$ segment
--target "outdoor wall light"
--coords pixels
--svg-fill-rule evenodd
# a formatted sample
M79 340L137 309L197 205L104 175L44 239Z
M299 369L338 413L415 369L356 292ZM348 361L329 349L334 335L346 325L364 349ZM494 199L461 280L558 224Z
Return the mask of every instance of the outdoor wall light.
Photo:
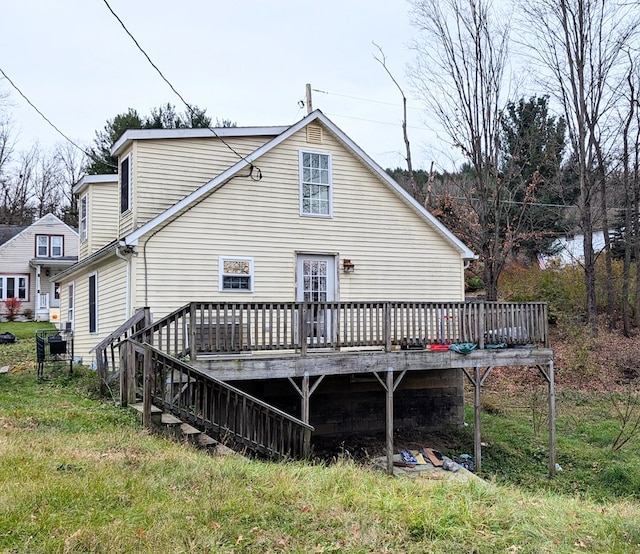
M353 273L355 270L355 264L349 259L344 259L343 262L343 269L344 273Z

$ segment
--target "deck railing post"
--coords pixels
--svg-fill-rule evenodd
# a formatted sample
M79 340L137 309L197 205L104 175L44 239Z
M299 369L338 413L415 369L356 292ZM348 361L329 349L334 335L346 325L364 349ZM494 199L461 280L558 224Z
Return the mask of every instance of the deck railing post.
M193 301L190 305L189 317L190 331L190 342L189 346L190 360L195 362L197 355L197 348L196 339L197 335L196 310L196 305ZM204 327L202 331L204 334Z
M478 330L478 341L479 349L485 349L485 302L479 302L477 332Z
M151 352L151 348L146 344L144 350L143 375L143 426L150 429L151 423L151 409L153 369L153 364Z
M120 377L120 405L125 408L128 404L128 373L127 371L128 355L127 351L128 347L128 342L123 342L120 344L119 355Z
M384 337L385 351L390 352L392 347L391 330L391 303L386 301L383 305L384 327Z
M302 356L306 356L307 352L307 320L309 309L307 302L299 304L299 333L300 351Z

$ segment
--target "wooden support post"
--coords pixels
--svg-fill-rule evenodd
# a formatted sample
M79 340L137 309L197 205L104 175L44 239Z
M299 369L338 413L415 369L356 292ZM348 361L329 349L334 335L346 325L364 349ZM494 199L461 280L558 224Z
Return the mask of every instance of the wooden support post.
M394 381L393 374L393 367L388 367L386 374L386 381L383 381L378 373L374 371L374 375L381 384L386 392L386 440L387 462L387 472L393 476L393 455L394 451L393 438L393 397L395 390L406 373L405 369Z
M474 455L476 472L480 472L482 463L481 456L482 453L481 448L481 387L485 380L491 372L492 367L488 367L484 373L481 373L481 368L477 365L474 369L474 376L470 375L467 369L463 368L463 372L474 386Z
M151 428L151 409L153 370L153 363L151 354L151 350L149 346L145 346L143 370L143 425L147 428Z
M481 412L481 396L480 367L476 366L474 369L474 443L474 453L475 467L478 474L481 470L481 424L480 420Z
M302 380L301 387L298 386L292 377L288 377L288 379L292 385L301 397L301 420L306 423L309 424L310 404L310 398L324 378L325 375L318 376L315 382L311 385L310 379L308 373L305 373Z
M393 382L393 368L389 367L387 370L386 383L387 394L386 411L386 439L387 461L387 472L391 475L393 475L393 456L394 452L393 435L393 419L394 415L393 410L394 406L393 405L394 389Z
M554 362L551 359L548 363L548 372L546 372L542 366L538 366L539 371L541 372L548 382L548 408L549 412L548 416L549 420L549 473L551 477L554 477L556 473L556 427L555 422L556 418L555 395Z
M549 363L549 377L548 390L549 412L549 468L551 477L555 476L556 470L556 430L555 421L556 417L555 398L554 367L554 363L552 359Z
M301 408L302 422L309 423L310 400L309 385L309 376L306 372L302 380L302 404Z

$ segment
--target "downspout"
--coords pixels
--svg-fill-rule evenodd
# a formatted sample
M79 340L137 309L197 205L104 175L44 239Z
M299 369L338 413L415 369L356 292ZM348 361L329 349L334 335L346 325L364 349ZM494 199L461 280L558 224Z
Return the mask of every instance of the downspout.
M126 312L125 317L125 322L131 315L130 311L131 309L131 292L130 279L131 269L130 271L131 263L131 259L128 257L121 254L120 249L122 246L129 252L131 247L130 247L125 244L124 241L120 241L117 246L115 250L116 256L126 262L126 273L125 296L125 308Z

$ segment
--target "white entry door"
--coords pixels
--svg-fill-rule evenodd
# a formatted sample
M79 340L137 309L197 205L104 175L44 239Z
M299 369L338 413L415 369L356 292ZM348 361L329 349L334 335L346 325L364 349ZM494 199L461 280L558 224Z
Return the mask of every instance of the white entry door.
M308 343L317 345L330 344L332 336L332 311L322 304L337 301L336 272L336 261L334 256L308 255L299 255L297 261L297 302L314 303L307 314L306 323L306 334Z

